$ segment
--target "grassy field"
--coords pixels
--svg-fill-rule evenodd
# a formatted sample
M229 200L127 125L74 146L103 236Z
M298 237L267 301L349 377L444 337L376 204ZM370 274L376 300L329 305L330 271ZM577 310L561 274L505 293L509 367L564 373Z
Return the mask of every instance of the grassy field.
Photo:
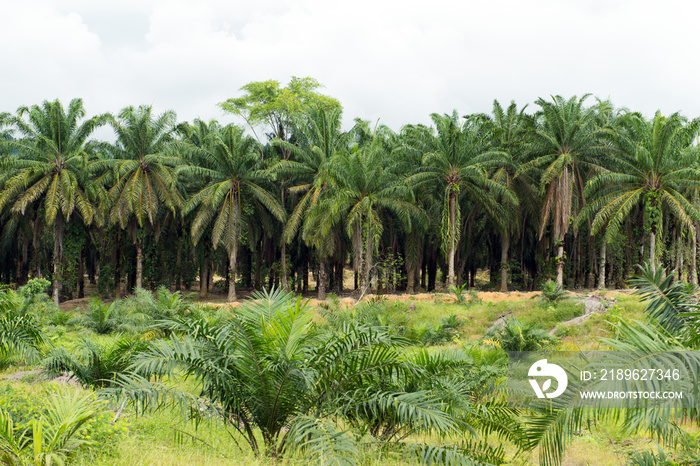
M454 294L440 293L366 298L378 304L370 318L389 326L413 340L414 347L429 344L452 345L477 344L491 326L500 319L517 319L526 324L534 324L558 337L561 349L604 349L598 339L614 336L616 322L620 319L644 319L643 306L635 296L623 291L610 291L598 294L605 307L581 323L571 324L564 323L584 314L585 310L578 296L573 295L555 304L541 304L538 293L465 293L462 303ZM254 465L268 464L268 460L254 457L246 445L229 432L217 423L184 424L180 413L167 411L152 412L140 415L126 409L118 422L124 433L79 454L74 460L77 465L218 465L231 464ZM654 449L654 443L640 435L629 439L620 426L600 424L577 433L562 464L569 466L625 464L631 449ZM53 326L47 330L53 342L70 348L86 336L105 342L109 337L95 335L91 331L75 326ZM331 298L317 310L317 322L322 323L325 313L355 315L362 306L354 307L352 300ZM361 464L369 465L404 464L400 456L368 448ZM51 382L36 382L31 375L11 382L12 390L33 394L55 384ZM85 312L84 303L69 303L65 306L77 315ZM309 464L302 459L288 457L276 464ZM519 458L523 464L537 464L536 450L529 456ZM9 368L0 377L5 378L15 372L32 368ZM507 444L505 449L512 455L516 450ZM452 322L449 331L443 331L446 323ZM69 390L84 390L69 386ZM309 305L318 306L314 300Z

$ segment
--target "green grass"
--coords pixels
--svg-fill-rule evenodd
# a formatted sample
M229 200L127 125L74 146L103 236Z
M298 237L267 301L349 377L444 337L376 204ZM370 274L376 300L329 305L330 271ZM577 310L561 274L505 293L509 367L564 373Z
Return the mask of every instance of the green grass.
M193 423L183 424L180 413L169 411L154 412L136 417L132 412L126 414L130 421L130 432L128 436L113 445L90 452L86 452L75 459L75 464L100 466L119 465L172 465L176 464L189 465L228 465L232 464L251 465L262 465L268 463L256 457L242 444L243 450L239 449L220 423L204 422L195 427ZM180 433L185 432L191 435Z
M583 306L571 300L565 300L551 306L542 306L537 299L527 299L512 301L467 303L461 304L454 303L449 297L437 297L434 302L426 301L415 301L415 311L406 312L407 303L387 303L387 312L389 320L398 319L403 320L403 325L412 326L435 326L439 324L440 320L454 314L464 321L462 328L463 332L463 338L475 340L481 338L489 327L502 315L519 319L527 324L535 324L546 330L554 329L558 323L572 319L583 314Z

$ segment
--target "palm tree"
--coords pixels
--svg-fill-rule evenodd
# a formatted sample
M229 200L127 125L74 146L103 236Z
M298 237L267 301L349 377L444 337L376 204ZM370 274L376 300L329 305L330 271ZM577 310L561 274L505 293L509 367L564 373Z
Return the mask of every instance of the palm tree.
M91 425L90 421L104 414L91 394L83 395L75 391L72 395L52 396L41 417L32 419L28 426L24 423L16 426L10 412L0 409L0 457L3 465L12 465L43 464L47 465L67 463L71 455L94 443L88 435Z
M374 135L373 141L363 147L356 147L349 153L339 153L330 160L328 168L327 188L321 193L320 200L310 209L304 229L306 235L316 232L322 236L327 236L335 225L345 224L353 245L356 269L361 275L361 287L369 286L372 267L372 258L384 228L383 223L387 213L392 212L410 231L413 218L422 218L426 215L415 205L412 191L402 178L392 171L389 158L381 145L380 136Z
M560 96L554 96L552 103L540 98L535 103L542 108L532 123L529 135L529 153L531 160L522 166L519 173L535 168L542 169L540 180L540 189L545 195L541 218L539 237L543 236L550 217L553 225L553 239L557 249L557 283L563 287L564 246L563 239L569 228L573 212L577 204L584 203L583 189L587 173L596 171L610 149L600 140L605 131L595 125L596 114L592 109L582 107L588 95L578 99L574 96L567 100ZM574 196L574 189L578 190L579 196Z
M0 289L0 364L5 363L10 356L19 356L30 362L36 359L40 354L40 347L48 340L40 325L30 310L34 302L33 297L25 297L8 289Z
M695 157L684 156L684 151L690 148L700 128L700 118L685 124L685 119L677 113L665 118L658 111L652 120L648 121L635 112L621 118L621 127L616 142L620 155L617 159L618 170L603 173L590 180L584 193L591 196L591 202L582 210L582 216L595 215L592 225L593 235L605 227L605 241L609 242L620 229L633 207L643 204L650 238L650 265L655 268L656 235L661 226L664 211L668 211L695 234L695 226L700 220L700 213L682 193L686 188L700 188L700 172Z
M211 131L201 147L190 146L189 153L192 165L183 167L179 170L186 175L208 181L206 185L189 199L183 210L185 214L199 208L190 228L195 245L208 225L213 222L212 243L215 249L222 242L228 254L230 270L228 297L229 303L236 300L235 276L239 241L243 223L254 221L255 210L247 206L252 203L259 204L268 210L280 221L285 220L285 212L279 200L272 194L268 172L264 171L258 152L257 143L253 138L245 136L242 128L231 125Z
M243 118L259 143L263 144L256 131L256 127L262 125L270 132L265 135L271 139L291 142L290 136L294 130L295 123L306 111L320 107L328 111L342 109L340 103L334 98L318 93L318 89L324 87L314 78L293 76L287 86L281 88L279 82L272 80L260 82L250 82L239 89L244 92L241 97L229 99L218 104L223 110ZM283 240L281 246L281 271L280 276L282 288L288 290L287 249L287 242ZM278 183L282 205L286 206L288 184L286 178L279 178ZM287 148L279 146L281 160L288 160L292 153Z
M297 145L281 140L274 140L270 143L292 153L292 159L280 161L271 168L272 172L280 176L290 177L289 193L302 195L286 222L283 232L283 240L290 244L306 221L308 210L315 205L328 183L328 163L334 156L347 150L350 134L341 132L342 109L338 108L330 111L320 107L309 112L297 125L296 137ZM326 275L325 270L326 260L334 246L331 235L319 235L307 229L308 234L302 235L306 243L315 247L319 258L318 291L318 299L325 299Z
M175 214L176 209L182 205L183 199L176 186L175 166L181 163L181 159L166 153L166 149L173 140L176 127L176 114L172 111L167 111L157 116L153 115L151 106L140 106L136 108L131 106L123 109L116 118L110 118L109 122L116 133L117 141L113 149L115 159L102 161L99 166L113 169L107 172L113 176L115 182L109 191L112 204L110 215L110 221L124 229L128 226L137 250L136 289L142 288L143 266L143 233L136 230L143 228L149 229L155 222L162 205Z
M443 197L441 221L442 246L448 260L448 286L455 286L455 255L461 232L457 227L461 222L461 212L459 206L459 196L467 196L490 213L493 218L505 218L505 214L501 205L496 202L496 195L513 203L518 203L510 191L502 185L488 178L487 169L501 165L504 161L500 153L488 152L487 139L481 118L467 118L461 125L456 111L451 115L431 114L438 134L430 139L425 150L424 163L417 173L409 177L409 182L417 186L424 183L435 184L441 192Z
M502 165L493 172L492 179L506 188L515 193L521 205L525 207L525 212L530 213L536 209L537 199L532 180L527 174L520 173L516 176L525 155L525 138L526 134L525 125L526 117L524 106L519 112L516 104L513 100L505 111L496 99L493 104L493 117L486 116L488 131L491 138L491 149L503 158ZM508 268L508 252L510 245L510 236L517 232L521 222L520 214L513 203L507 203L504 207L509 208L513 211L495 224L501 226L501 292L507 292Z
M226 321L212 325L200 317L171 322L175 337L153 343L146 351L136 355L132 368L137 373L118 376L118 387L104 391L120 397L126 395L144 407L176 402L222 418L225 428L237 431L254 453L276 458L300 450L319 464L355 464L358 460L358 440L368 434L386 446L404 446L409 454L431 465L439 458L450 464L472 464L476 458L500 464L499 452L482 441L466 442L461 446L406 445L403 440L414 434L455 434L476 436L478 432L508 439L523 447L519 434L522 430L512 413L495 403L476 406L470 384L464 380L475 358L457 350L405 352L405 340L391 335L386 327L376 327L352 322L322 330L313 324L312 313L305 303L291 294L274 291L254 294L255 300L246 302ZM164 378L176 374L198 381L199 393L184 392L179 388L152 381L153 377Z
M55 347L42 363L42 370L50 377L56 377L63 373L69 372L84 386L98 389L113 385L117 375L124 373L133 362L135 354L148 348L146 341L131 338L123 335L119 335L110 339L97 342L88 338L83 339L76 345L77 355L73 354L63 347Z
M64 225L76 210L86 225L92 223L97 213L95 202L97 198L97 190L86 175L90 156L87 149L87 140L95 129L105 122L106 116L98 116L79 122L85 115L82 99L72 99L66 111L60 101L44 101L41 106L19 107L16 116L6 116L8 124L20 134L18 139L0 139L0 146L11 153L0 160L0 185L4 187L0 193L0 210L11 205L12 212L23 214L34 202L39 201L45 212L46 225L53 227L54 244L53 255L53 297L55 304L59 302L60 275L62 258Z

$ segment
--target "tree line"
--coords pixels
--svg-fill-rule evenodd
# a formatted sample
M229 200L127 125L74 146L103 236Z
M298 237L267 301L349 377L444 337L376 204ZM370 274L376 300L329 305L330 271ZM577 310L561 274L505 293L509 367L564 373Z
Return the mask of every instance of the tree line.
M87 117L81 98L72 100L66 108L58 99L0 115L0 281L22 285L32 276L52 278L54 301L83 296L86 278L104 294L121 295L126 290L165 285L178 289L191 286L199 277L200 296L221 285L231 301L237 299L237 286L253 290L275 285L297 292L309 292L309 274L313 275L319 299L344 291L343 270L352 266L355 290L392 292L436 289L441 278L446 286L475 285L476 270L488 269L493 287L531 289L550 277L566 288L621 286L639 262L663 263L683 279L696 284L700 173L697 145L700 120L656 113L651 119L592 96L539 98L531 108L494 102L491 114L431 114L432 125L407 124L398 131L358 119L349 131L341 129L342 107L337 100L319 93L320 83L310 78L293 78L284 88L276 81L252 82L241 88L241 95L221 103L220 108L245 120L247 128L197 119L190 123L179 122L174 111L155 114L150 106L128 107L117 113ZM90 139L96 129L107 124L115 131L114 143ZM227 278L214 284L214 273Z

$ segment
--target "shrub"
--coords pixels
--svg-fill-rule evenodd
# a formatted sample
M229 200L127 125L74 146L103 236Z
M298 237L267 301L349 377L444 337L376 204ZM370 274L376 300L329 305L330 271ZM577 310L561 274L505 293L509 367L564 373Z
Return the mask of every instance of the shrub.
M556 303L560 300L565 297L566 291L562 287L552 280L549 280L544 283L542 290L542 293L540 297L540 301L545 304L552 304Z
M465 302L465 298L464 293L466 287L467 289L467 284L466 282L459 286L451 286L449 289L450 293L452 293L455 297L456 301L458 304L462 304Z
M531 351L538 351L546 349L552 346L557 342L557 338L533 324L529 325L523 324L519 319L509 319L504 322L503 326L495 328L485 334L483 341L487 344L499 347L508 352Z
M424 345L435 345L452 341L459 336L458 330L464 322L458 315L453 314L441 319L437 326L418 325L413 327L406 335L411 340Z
M83 339L78 345L73 354L62 347L54 348L47 358L42 363L43 369L46 374L53 377L69 372L86 387L101 388L113 385L114 381L119 375L124 373L132 362L135 354L145 349L147 345L144 341L136 340L123 336L118 336L107 341L99 342L89 339Z
M6 364L23 360L30 362L39 355L39 347L46 341L46 337L39 323L28 309L32 308L27 303L29 298L22 298L19 294L9 290L0 290L0 364Z
M73 312L69 311L63 311L60 309L55 309L54 311L46 315L46 321L50 324L54 326L67 326L70 322L74 320L74 316Z
M51 286L51 282L49 280L42 278L33 278L27 282L27 284L23 286L18 289L19 294L24 297L31 298L35 297L45 292L47 288Z
M103 303L98 297L93 297L88 306L88 312L82 316L71 320L69 323L77 323L85 327L90 329L99 334L108 334L118 329L121 324L121 317L116 307L116 302L108 303Z

